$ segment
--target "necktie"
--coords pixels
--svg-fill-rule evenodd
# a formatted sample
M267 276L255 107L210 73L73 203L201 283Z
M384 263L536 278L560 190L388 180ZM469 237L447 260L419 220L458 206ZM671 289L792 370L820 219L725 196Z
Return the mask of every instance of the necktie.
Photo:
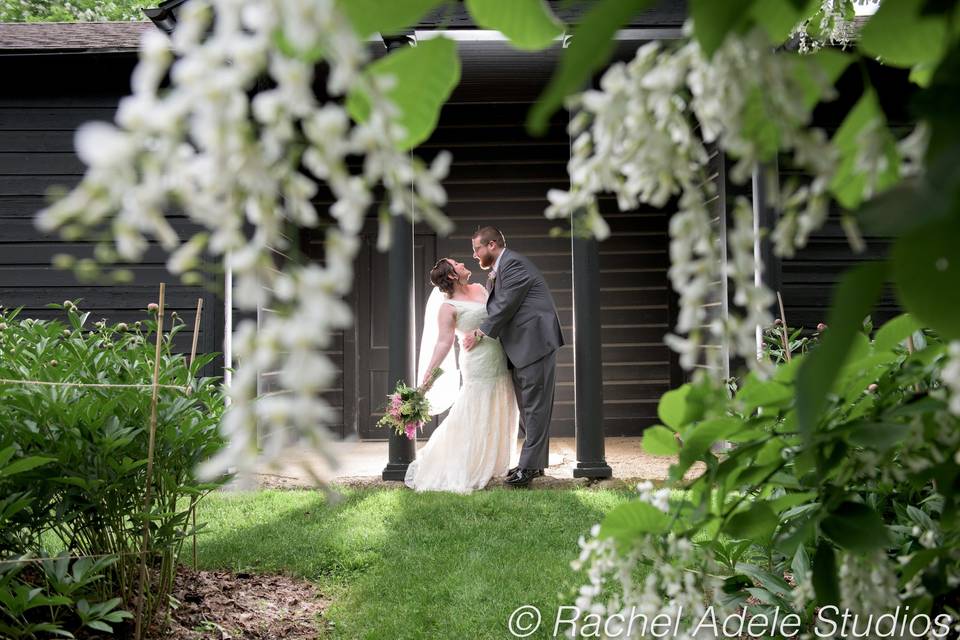
M494 284L496 276L496 272L491 270L488 276L486 283L486 289L488 293L492 291Z

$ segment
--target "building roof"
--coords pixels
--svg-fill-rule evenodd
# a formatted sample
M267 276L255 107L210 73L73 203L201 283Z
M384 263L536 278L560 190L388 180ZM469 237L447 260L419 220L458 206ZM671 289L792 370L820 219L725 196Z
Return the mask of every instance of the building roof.
M111 51L136 50L139 46L141 34L146 30L156 28L151 21L128 21L124 22L29 23L0 23L0 50L12 51Z

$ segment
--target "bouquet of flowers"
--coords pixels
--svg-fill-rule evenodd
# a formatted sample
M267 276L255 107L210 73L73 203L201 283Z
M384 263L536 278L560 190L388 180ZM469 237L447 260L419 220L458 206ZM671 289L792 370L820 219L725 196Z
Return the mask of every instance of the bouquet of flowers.
M405 435L409 439L414 439L418 431L430 418L430 404L426 397L427 392L443 371L438 367L432 371L429 378L421 387L413 388L408 386L402 381L398 382L395 392L387 396L388 402L384 410L384 416L377 422L377 427L391 427L399 435Z

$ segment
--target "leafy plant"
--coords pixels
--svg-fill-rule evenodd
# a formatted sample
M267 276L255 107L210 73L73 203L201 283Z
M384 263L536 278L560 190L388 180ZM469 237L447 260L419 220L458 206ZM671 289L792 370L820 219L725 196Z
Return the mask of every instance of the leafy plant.
M670 469L675 481L697 460L705 465L705 472L689 485L689 497L675 508L673 530L678 536L702 540L698 545L724 573L722 602L747 608L753 612L771 614L775 605L811 620L815 608L850 597L839 574L839 563L857 565L859 558L869 558L875 571L893 576L905 592L903 603L918 612L957 614L954 584L960 577L960 534L956 516L960 501L960 442L956 437L960 421L947 410L939 375L945 360L945 346L932 332L919 332L918 322L904 314L881 326L872 342L864 332L851 334L849 354L824 386L824 394L809 432L802 431L798 414L804 398L799 373L828 347L827 341L781 364L768 380L749 374L732 399L709 381L689 384L661 399L660 415L665 424L645 432L644 447L660 451L674 432L680 437L679 462ZM648 522L634 519L626 529L620 519L616 536L627 542L638 536L663 535L662 527L652 531ZM706 446L718 438L731 441L734 448L719 455ZM858 584L864 591L880 587Z
M153 474L151 505L145 513L146 478L156 327L155 311L134 324L97 322L89 324L89 315L70 302L50 306L64 310L67 322L21 319L17 311L0 314L0 378L19 382L3 383L4 401L0 407L0 539L0 557L33 557L40 572L7 572L3 597L11 602L5 610L25 635L52 630L30 626L36 624L70 624L100 631L126 619L139 598L140 558L146 553L150 575L144 610L147 621L169 591L182 542L193 532L189 517L197 500L218 485L199 482L193 470L222 446L217 426L224 406L217 380L196 377L215 354L200 355L188 366L185 356L172 352L173 339L185 326L177 317L162 339ZM64 550L56 559L43 556L51 544ZM144 521L149 529L149 547L143 548Z
M71 0L64 2L57 0L21 0L17 2L4 3L0 8L0 22L65 22L88 21L128 21L145 19L144 8L156 6L158 3L147 0Z

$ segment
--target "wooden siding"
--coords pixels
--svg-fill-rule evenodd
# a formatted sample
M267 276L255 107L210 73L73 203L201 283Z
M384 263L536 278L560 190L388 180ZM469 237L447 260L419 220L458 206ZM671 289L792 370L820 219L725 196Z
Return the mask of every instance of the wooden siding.
M452 235L437 240L437 255L453 257L474 270L474 280L482 282L485 275L472 258L470 246L472 233L480 226L490 224L503 229L508 247L527 255L543 273L555 299L567 345L558 354L558 371L552 435L569 436L574 434L573 308L571 243L569 237L554 237L551 229L569 230L567 225L543 217L548 189L568 187L566 166L570 153L565 114L557 114L544 138L529 138L521 126L530 106L529 102L489 104L455 103L446 106L436 133L421 149L427 158L439 148L448 148L455 154L450 177L446 182L450 201L445 210L457 225ZM607 435L639 434L645 426L656 422L656 401L670 386L669 353L662 340L670 325L667 275L666 212L655 210L618 213L614 199L602 198L602 208L613 230L610 238L600 244L602 350L604 383L604 425Z
M127 93L134 56L119 54L111 56L11 56L3 59L9 74L4 95L0 95L0 303L8 307L24 306L24 317L63 318L63 312L44 308L48 303L80 299L79 308L91 312L91 322L103 318L113 322L144 319L146 304L156 301L159 282L168 282L166 307L183 318L191 329L180 333L175 340L176 349L189 352L197 298L204 297L204 313L198 345L202 353L222 350L222 304L214 294L199 288L184 286L165 269L166 253L153 244L140 264L127 265L134 275L133 283L114 286L78 281L72 273L51 267L52 256L65 252L81 257L92 257L93 243L62 240L58 235L41 232L33 225L36 212L45 206L50 188L75 186L83 174L83 166L73 151L74 132L79 125L90 120L112 120L119 99ZM173 217L173 226L183 233L193 226L183 217ZM98 62L104 62L104 74L89 73ZM214 364L206 372L219 371ZM77 76L87 79L77 83Z

